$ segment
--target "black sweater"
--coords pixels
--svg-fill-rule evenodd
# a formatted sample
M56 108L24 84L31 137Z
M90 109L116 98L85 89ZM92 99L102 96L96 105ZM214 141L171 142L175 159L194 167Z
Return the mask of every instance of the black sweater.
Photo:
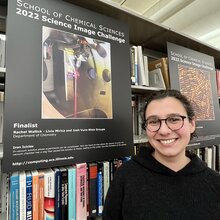
M124 164L118 169L110 186L105 202L103 214L103 220L220 220L220 174L207 167L205 163L193 154L189 154L188 156L191 160L184 168L177 172L175 172L160 163L152 157L152 150L146 147L143 147L137 156L132 157L132 159Z

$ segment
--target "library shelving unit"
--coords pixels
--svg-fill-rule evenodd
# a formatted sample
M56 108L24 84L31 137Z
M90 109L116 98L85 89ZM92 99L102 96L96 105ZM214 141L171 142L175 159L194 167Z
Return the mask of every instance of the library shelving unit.
M128 24L129 28L129 33L130 43L136 45L141 45L146 50L148 54L150 53L152 57L158 58L167 53L167 42L170 42L214 57L216 68L220 68L220 50L213 47L205 44L197 40L176 31L167 27L160 25L132 12L119 7L115 4L108 1L98 0L63 0L65 1L79 6L105 15L121 21ZM7 11L7 5L0 5L0 32L5 33L7 28L5 27ZM136 93L145 94L152 91L157 90L157 88L147 87L131 86L132 93ZM144 137L135 137L135 143L142 143L147 141ZM0 161L3 156L3 151L1 143L0 146Z

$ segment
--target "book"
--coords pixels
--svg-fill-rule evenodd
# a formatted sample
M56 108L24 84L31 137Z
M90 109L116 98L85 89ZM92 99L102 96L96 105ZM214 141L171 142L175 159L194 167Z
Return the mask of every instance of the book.
M20 212L19 217L20 215L20 220L26 220L26 176L25 171L19 171L19 202Z
M26 219L28 220L32 220L32 175L30 171L26 171L25 174L26 172Z
M217 148L214 144L212 147L212 165L211 166L213 170L216 170L216 148Z
M109 161L103 161L103 200L104 202L106 197L110 184L110 168Z
M149 85L152 87L160 88L162 89L166 89L166 87L162 73L160 68L159 68L149 71Z
M165 84L167 89L170 88L170 80L168 68L168 59L166 58L162 58L155 60L148 63L148 65L149 71L153 71L152 70L160 68L162 73Z
M148 76L147 72L145 72L144 64L144 60L143 55L142 46L138 45L137 48L137 56L138 72L138 85L145 86L149 86Z
M39 217L39 177L38 172L37 170L33 170L31 171L32 175L32 218L33 220L37 220L39 219L38 215Z
M10 177L10 219L13 220L19 220L19 175L17 171L15 172L13 172Z
M61 218L62 211L61 208L62 210L61 195L62 197L61 192L61 172L59 168L53 168L55 175L55 220L60 220Z
M88 188L89 194L88 192L89 200L88 198L89 206L89 216L96 216L96 212L97 202L96 198L97 194L97 179L98 167L97 163L88 163Z
M102 168L103 170L103 165L102 163L98 163L98 167L97 180L97 216L101 216L103 211L103 172Z
M55 218L55 176L54 171L50 168L44 170L44 217L45 219L49 219L51 220Z
M38 170L39 179L38 177L39 185L39 196L38 211L38 216L39 220L44 220L44 171L42 170Z
M67 220L68 218L68 172L66 167L60 167L61 175L61 219L63 220Z
M6 49L6 35L4 34L0 34L0 67L5 67L6 61L6 53L5 55Z
M86 191L87 185L86 186L87 178L87 164L85 163L78 163L80 164L76 164L76 220L86 220L87 218L87 206L86 202L87 200L86 195L87 195Z
M149 76L148 73L149 75L148 61L148 56L147 55L143 55L143 58L144 70L147 83L147 86L149 86Z
M134 85L136 84L135 69L135 52L134 47L131 46L130 49L130 62L131 76L131 84Z
M138 77L138 63L137 50L137 46L133 45L132 47L131 45L132 55L132 60L133 58L132 62L133 68L132 66L133 71L132 76L132 84L138 85L139 80Z
M69 166L67 167L68 173L68 220L76 220L76 170L75 166Z
M216 79L217 89L217 93L220 98L220 69L216 69Z
M3 220L4 219L9 219L10 211L10 203L9 205L10 197L10 186L9 188L10 182L10 177L8 173L2 173L1 178L0 184L1 186L0 194L2 195L0 196L1 202L1 210L2 216L4 216Z

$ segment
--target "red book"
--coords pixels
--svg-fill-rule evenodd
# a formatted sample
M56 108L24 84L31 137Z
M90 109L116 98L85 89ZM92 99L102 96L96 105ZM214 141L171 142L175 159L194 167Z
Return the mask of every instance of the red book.
M98 167L97 163L89 163L88 166L88 182L88 186L89 194L88 192L89 200L88 198L89 206L89 216L96 216L96 212L97 202L96 198L97 196L97 179Z

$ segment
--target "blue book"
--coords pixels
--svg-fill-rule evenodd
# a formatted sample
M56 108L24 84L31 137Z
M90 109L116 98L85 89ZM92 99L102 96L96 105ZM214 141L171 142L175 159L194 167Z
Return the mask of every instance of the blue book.
M26 171L26 220L32 220L32 175L30 171Z
M55 220L60 220L61 218L62 205L61 202L61 171L57 168L53 168L53 169L55 173Z
M68 168L67 166L68 174L68 220L76 220L76 168L73 166L69 166Z
M18 172L13 172L11 176L10 177L10 219L13 220L17 220L21 219L19 217L19 176Z
M97 183L97 216L101 216L102 215L103 207L103 176L102 165L100 162L98 165Z

